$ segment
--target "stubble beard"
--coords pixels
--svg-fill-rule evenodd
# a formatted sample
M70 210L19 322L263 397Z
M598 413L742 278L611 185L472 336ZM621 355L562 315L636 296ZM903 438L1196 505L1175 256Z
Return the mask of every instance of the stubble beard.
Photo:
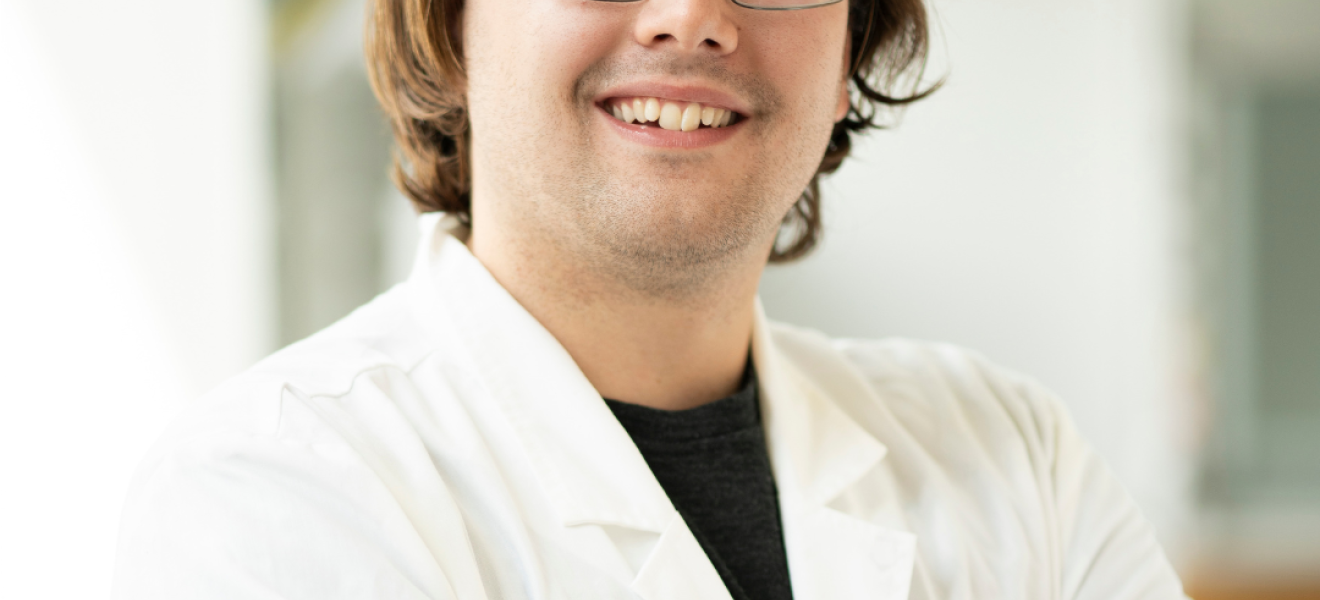
M723 279L722 274L750 260L764 261L766 256L752 257L751 253L763 254L766 239L774 235L783 216L775 208L782 203L773 201L763 173L753 172L717 194L698 197L683 192L683 179L676 176L665 182L649 182L641 178L629 179L596 160L590 151L583 151L574 159L576 176L565 182L563 195L556 194L572 214L569 244L575 248L593 272L643 294L672 300L698 295ZM666 170L681 171L685 165L666 165Z

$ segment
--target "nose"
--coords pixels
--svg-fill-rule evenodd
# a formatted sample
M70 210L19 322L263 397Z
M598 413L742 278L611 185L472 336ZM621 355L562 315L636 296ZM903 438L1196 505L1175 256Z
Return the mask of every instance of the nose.
M728 0L649 0L643 4L643 9L636 22L635 33L637 42L645 47L657 49L667 48L686 54L706 54L721 56L735 52L738 42L738 26L734 20L736 7Z

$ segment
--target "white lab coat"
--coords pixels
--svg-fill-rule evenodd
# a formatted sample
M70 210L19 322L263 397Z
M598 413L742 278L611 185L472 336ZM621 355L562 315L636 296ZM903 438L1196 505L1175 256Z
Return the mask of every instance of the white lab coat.
M560 344L513 299L447 229L453 222L428 215L413 275L339 323L274 355L202 399L173 426L140 467L124 516L116 572L117 599L563 599L728 600L720 578L620 425ZM1037 385L957 348L906 341L834 341L810 331L769 324L758 309L752 348L781 513L793 592L796 600L901 599L1182 599L1181 585L1131 500L1079 436L1059 403Z

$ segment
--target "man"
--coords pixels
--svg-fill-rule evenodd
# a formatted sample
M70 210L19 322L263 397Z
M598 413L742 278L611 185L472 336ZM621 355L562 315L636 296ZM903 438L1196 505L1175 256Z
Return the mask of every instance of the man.
M174 426L141 469L125 517L116 587L123 598L787 599L918 598L1180 598L1181 586L1132 502L1081 440L1058 402L1035 384L955 348L902 341L842 342L765 321L755 296L764 264L804 253L818 236L816 176L835 169L878 106L913 100L892 91L925 52L925 16L919 0L375 0L369 50L374 83L400 143L399 185L427 215L413 276L341 322L279 353L216 391Z

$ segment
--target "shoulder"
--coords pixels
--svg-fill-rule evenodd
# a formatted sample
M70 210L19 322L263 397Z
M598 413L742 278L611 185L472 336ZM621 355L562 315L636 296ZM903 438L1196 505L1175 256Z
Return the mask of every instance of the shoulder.
M226 432L232 435L273 436L280 432L282 422L292 409L288 400L344 396L352 393L361 381L393 372L407 373L431 351L407 320L402 290L395 288L383 294L326 329L276 352L187 405L171 425L162 441L166 444Z
M280 351L189 405L139 465L124 511L116 579L117 590L192 590L202 583L217 590L215 596L243 595L237 586L259 583L269 590L310 590L322 585L373 586L385 581L387 589L402 592L409 584L401 574L434 571L411 523L418 518L453 518L452 503L443 482L438 479L403 404L412 392L410 371L431 353L408 321L397 291L388 292L320 333ZM300 566L331 562L357 565L323 582L271 570L274 558ZM393 493L402 480L428 505L421 516L400 506Z
M984 589L1014 583L973 573L933 568L946 563L951 551L1001 569L999 573L1019 573L1015 581L1049 595L1071 598L1182 598L1180 584L1144 519L1126 492L1078 433L1061 401L1033 379L997 365L978 353L952 345L901 339L871 340L831 339L818 332L786 326L773 326L774 344L791 368L888 449L875 483L876 497L900 500L907 528L921 539L942 541L938 544L918 544L917 571L928 576L922 583L935 589ZM1019 598L1033 595L1024 587L1006 595ZM1054 591L1039 587L1053 580Z
M1051 461L1060 421L1068 418L1060 400L1034 379L998 365L977 352L951 344L898 338L872 340L830 338L817 331L779 324L771 327L777 348L799 370L839 406L864 425L882 421L901 428L909 438L922 444L942 443L964 434L966 439L991 439L1024 449L1037 460Z
M360 491L364 481L386 478L410 462L424 462L419 456L414 429L399 401L413 392L412 369L434 352L410 321L404 299L398 287L382 295L317 334L282 349L189 404L177 416L138 466L130 492L130 506L150 507L171 501L171 495L206 496L207 490L263 496L281 492L296 501L294 489L273 489L292 484L317 489L319 497L327 498L348 490L343 484L355 480Z
M423 345L413 340L400 305L403 300L397 288L383 294L325 330L278 351L189 404L175 418L139 466L133 489L138 494L163 479L190 477L227 468L230 463L241 462L249 465L290 460L295 455L324 464L334 461L335 452L304 452L309 448L326 448L345 445L344 432L327 409L352 397L370 395L372 389L388 388L389 380L406 379L408 371L427 354Z

